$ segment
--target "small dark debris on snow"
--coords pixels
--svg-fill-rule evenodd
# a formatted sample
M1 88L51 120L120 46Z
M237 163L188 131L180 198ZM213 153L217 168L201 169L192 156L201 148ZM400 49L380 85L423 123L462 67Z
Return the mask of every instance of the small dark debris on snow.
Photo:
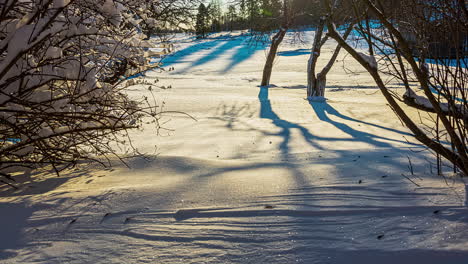
M385 238L384 237L383 233L382 235L377 236L377 239L381 240L381 239Z
M274 206L272 205L265 205L265 207L263 208L268 209L274 209Z

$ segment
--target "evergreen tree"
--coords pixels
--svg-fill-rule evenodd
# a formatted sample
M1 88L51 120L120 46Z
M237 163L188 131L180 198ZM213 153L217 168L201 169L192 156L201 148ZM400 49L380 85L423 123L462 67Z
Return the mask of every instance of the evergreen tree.
M230 5L228 8L227 14L226 15L227 19L226 23L228 23L228 28L230 31L234 30L235 24L236 23L238 18L237 15L236 9L234 5Z
M221 31L221 23L222 17L221 2L218 0L212 0L209 5L208 8L209 19L211 22L211 32L217 32Z
M256 24L255 30L260 31L269 31L274 29L278 27L280 22L278 19L281 15L282 4L280 0L261 0L260 7L260 17L255 22L255 26Z
M197 36L199 38L205 38L207 33L209 16L208 8L202 3L201 3L198 9L198 11L196 19L196 23L195 27Z
M254 29L255 25L260 14L260 8L259 4L257 0L247 0L248 15L249 27L250 29Z
M212 17L212 19L216 19L220 20L220 19L222 15L221 5L222 5L220 0L212 0L209 5L210 13L210 14Z

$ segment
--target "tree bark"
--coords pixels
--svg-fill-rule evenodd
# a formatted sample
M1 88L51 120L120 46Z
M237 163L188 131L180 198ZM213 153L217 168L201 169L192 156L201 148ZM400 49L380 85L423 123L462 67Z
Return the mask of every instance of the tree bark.
M266 62L264 67L262 80L261 85L262 86L269 86L271 77L273 65L277 52L279 46L283 40L287 30L286 28L280 28L279 32L276 33L272 40L271 46L268 54Z
M325 26L325 20L321 19L317 28L309 60L308 61L307 72L308 76L307 81L308 79L307 92L307 97L318 96L314 94L315 90L314 88L317 86L317 80L315 72L317 62L321 51L321 46L325 43L322 40L323 31Z
M283 41L284 37L288 30L291 22L291 17L289 5L289 0L283 0L283 21L281 26L279 30L275 35L272 40L272 42L267 59L264 67L262 79L261 86L266 86L270 85L270 81L273 67L274 60L275 60L278 48L282 41Z
M310 97L317 97L315 96L323 97L325 96L326 80L326 76L333 66L341 50L341 45L337 45L333 54L327 64L322 70L322 71L315 76L315 69L316 63L320 54L321 48L325 43L329 39L327 34L322 40L318 46L318 51L313 51L309 60L308 77L308 81L307 96ZM343 37L346 40L352 31L354 24L352 23L347 29ZM316 38L314 41L314 45L313 50L317 48L316 46L317 36L316 34ZM316 60L313 62L311 66L311 60ZM321 36L323 33L323 25L322 29ZM313 55L318 54L318 57Z

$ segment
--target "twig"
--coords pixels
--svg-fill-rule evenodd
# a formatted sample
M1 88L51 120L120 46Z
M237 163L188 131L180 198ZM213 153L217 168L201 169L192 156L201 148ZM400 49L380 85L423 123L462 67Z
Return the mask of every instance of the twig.
M408 180L418 187L422 187L420 185L415 182L405 175L404 174L400 174L405 178L408 179Z

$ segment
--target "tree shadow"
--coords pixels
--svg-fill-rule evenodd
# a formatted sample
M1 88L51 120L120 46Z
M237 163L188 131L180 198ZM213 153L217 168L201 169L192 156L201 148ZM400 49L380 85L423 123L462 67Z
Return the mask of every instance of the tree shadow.
M308 129L300 125L282 119L273 111L269 97L269 87L260 87L258 98L260 103L260 118L266 119L270 119L274 125L280 128L280 132L273 135L282 137L282 142L279 147L283 155L288 155L290 151L289 150L289 143L291 139L291 129L298 129L307 143L318 149L324 149L314 140L319 138L310 133Z
M306 55L310 54L311 50L309 49L295 49L297 50L282 51L277 53L279 57L280 56L284 56L289 57L297 56Z
M0 212L2 212L2 216L0 218L0 261L15 257L18 254L14 251L23 247L26 242L22 238L29 232L34 232L34 230L25 230L25 228L29 226L30 219L34 213L39 210L44 210L51 209L52 205L38 204L31 206L24 202L12 202L4 203L0 203Z
M198 43L187 47L181 50L179 50L169 56L165 57L162 61L164 67L171 66L178 63L188 62L192 62L190 61L185 59L190 56L201 51L215 48L219 45L220 45L218 40L214 39L212 40L207 40L201 41Z
M88 170L89 163L83 162L81 164L82 168L78 169L72 169L61 172L59 176L51 169L50 170L46 169L35 172L31 174L27 172L14 176L18 189L14 189L5 185L0 186L0 197L16 197L28 195L33 195L44 194L57 189L71 180L80 178L90 183L94 180L95 176L91 175Z
M163 59L163 66L165 67L172 66L179 63L190 63L190 65L182 69L177 71L177 74L186 73L192 69L208 63L217 59L227 53L231 50L236 49L229 58L229 62L221 72L226 73L239 64L253 56L257 51L266 49L266 45L262 43L258 43L248 40L252 37L236 37L234 38L221 38L211 39L208 41L204 41L188 47L173 54ZM191 60L186 58L206 50L208 50L208 53L196 60Z
M197 60L193 61L190 65L178 71L178 74L181 74L186 73L194 68L208 63L217 59L225 53L239 45L239 42L235 40L224 41L224 43L221 43L212 48L209 53L201 57ZM193 53L193 54L197 52L197 51Z
M222 73L226 73L230 71L237 65L247 60L254 55L257 51L264 50L266 49L267 45L262 42L250 42L246 40L243 42L239 43L239 46L236 51L232 56L230 59L230 63L222 70Z
M419 146L418 144L413 143L405 141L388 138L357 130L353 128L346 124L330 119L329 115L332 115L341 119L354 122L365 125L374 127L407 136L411 137L413 135L407 132L402 131L395 129L382 126L368 122L363 121L352 118L344 115L340 113L334 108L329 104L325 102L314 102L309 100L309 103L319 119L322 121L327 122L331 124L345 133L351 136L355 140L368 143L377 147L386 147L390 148L394 146L391 146L388 142L377 141L382 140L403 143L410 145Z
M258 98L260 105L260 118L271 120L274 125L280 129L278 133L262 132L264 136L276 136L281 138L281 142L278 146L283 160L288 160L291 156L295 156L291 152L290 145L293 130L298 130L306 143L320 151L326 150L320 143L321 141L344 142L353 142L358 141L367 143L375 147L379 147L389 149L397 149L386 141L395 142L411 145L417 145L404 141L396 140L359 131L352 128L345 124L331 120L326 113L332 114L345 120L352 121L388 130L392 132L408 135L407 133L394 129L392 129L366 122L357 120L343 115L338 112L332 107L324 108L324 105L316 105L312 104L317 115L321 121L329 122L339 129L351 136L351 138L335 137L324 137L315 135L304 126L282 119L273 109L269 97L269 87L260 87ZM305 186L308 184L307 177L298 165L291 163L287 163L286 167L292 171L298 186ZM337 151L341 156L362 154L357 151L345 151ZM335 158L335 161L330 161L330 164L335 164L339 158Z
M328 141L357 141L368 143L376 147L381 147L394 148L392 145L386 142L379 141L376 139L418 146L417 144L375 135L369 133L356 130L345 124L330 119L327 114L331 114L344 120L350 121L375 127L407 136L413 136L407 132L385 127L367 122L354 119L341 114L328 104L324 103L310 102L310 104L320 120L330 123L339 129L352 137L353 138L336 138L322 137L314 135L305 127L282 119L273 111L269 97L269 87L260 87L258 98L260 102L260 118L270 119L281 131L275 135L283 137L283 141L280 147L281 151L286 154L289 152L288 147L291 135L291 129L298 129L308 144L319 149L323 149L317 141L323 140Z

